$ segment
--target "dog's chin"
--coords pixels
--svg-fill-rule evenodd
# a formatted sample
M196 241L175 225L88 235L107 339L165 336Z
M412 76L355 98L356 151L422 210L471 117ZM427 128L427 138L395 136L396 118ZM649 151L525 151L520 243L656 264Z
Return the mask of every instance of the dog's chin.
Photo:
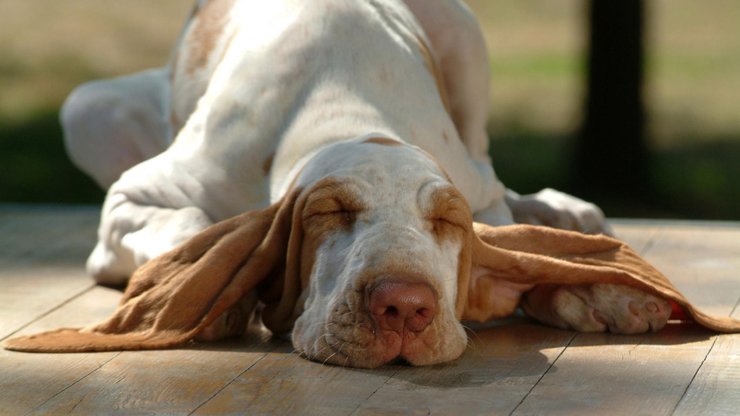
M456 320L449 322L439 319L419 334L406 331L402 334L391 331L377 331L374 325L364 322L357 322L352 325L340 325L330 319L321 325L308 325L299 318L293 330L292 337L294 348L304 357L318 363L360 368L376 368L389 363L405 363L415 366L433 365L454 360L464 352L467 344L467 337L463 328Z

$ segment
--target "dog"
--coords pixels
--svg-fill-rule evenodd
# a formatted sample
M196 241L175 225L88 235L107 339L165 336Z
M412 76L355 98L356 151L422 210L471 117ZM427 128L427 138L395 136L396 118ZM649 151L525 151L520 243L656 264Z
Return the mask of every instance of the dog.
M490 164L487 131L489 71L487 51L478 23L464 2L456 0L274 0L268 1L200 0L187 21L167 66L117 79L88 83L73 91L61 111L67 149L73 161L107 190L96 246L87 263L88 272L102 285L125 285L135 270L179 247L186 247L168 261L175 264L184 253L220 250L227 257L237 250L222 227L212 225L247 212L248 230L241 239L259 238L259 249L241 263L260 262L264 274L294 274L301 283L295 291L296 303L281 313L287 323L273 324L274 329L292 331L293 346L303 355L317 361L361 367L375 367L399 358L418 366L454 360L464 351L468 339L459 318L494 319L512 314L519 307L543 323L576 330L639 333L663 328L671 312L670 304L658 295L620 284L538 285L491 277L491 267L463 260L472 250L466 240L482 224L498 227L516 223L536 224L593 234L612 232L597 206L551 189L525 197L503 187ZM257 303L254 293L244 293L239 303L199 332L199 339L214 340L243 333L245 321ZM471 282L486 281L484 298L494 307L483 316L465 315L457 303L460 275L469 274ZM217 267L220 256L211 257L208 266Z

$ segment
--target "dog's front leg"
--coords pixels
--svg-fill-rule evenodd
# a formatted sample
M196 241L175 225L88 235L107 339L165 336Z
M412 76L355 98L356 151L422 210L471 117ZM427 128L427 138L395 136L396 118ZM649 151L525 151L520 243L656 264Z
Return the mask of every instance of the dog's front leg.
M187 240L213 223L204 211L193 204L188 204L163 197L156 201L151 196L172 193L173 189L149 190L142 192L122 181L118 181L110 190L104 204L98 234L98 242L87 263L87 270L99 284L118 286L125 285L135 269L155 257L168 251Z

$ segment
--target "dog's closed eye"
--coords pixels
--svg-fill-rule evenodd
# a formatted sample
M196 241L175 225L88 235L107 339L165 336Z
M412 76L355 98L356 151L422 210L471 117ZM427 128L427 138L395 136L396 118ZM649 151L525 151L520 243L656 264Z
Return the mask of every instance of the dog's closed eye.
M334 200L327 200L306 208L303 214L303 220L305 224L313 224L326 221L335 222L340 221L343 226L351 226L355 221L358 211L356 210L346 208L338 202Z
M357 218L357 214L363 211L364 207L354 193L338 182L332 182L318 187L312 191L307 200L302 215L303 222L307 225L317 225L328 222L336 224L338 222L345 227L351 227Z
M431 199L431 203L425 218L428 222L431 232L436 236L441 237L449 235L451 233L463 233L470 229L470 214L464 201L454 189L443 188L434 192Z

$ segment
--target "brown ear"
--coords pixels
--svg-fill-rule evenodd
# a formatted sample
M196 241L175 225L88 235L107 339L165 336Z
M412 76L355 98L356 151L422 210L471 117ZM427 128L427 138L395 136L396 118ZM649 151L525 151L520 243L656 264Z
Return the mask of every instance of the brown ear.
M711 317L696 309L671 283L668 279L624 243L613 238L601 235L589 235L539 226L519 225L496 227L475 223L472 247L472 263L474 267L482 267L491 272L481 279L502 279L512 284L530 285L551 284L556 285L606 283L629 285L655 294L670 300L681 307L699 324L720 332L740 332L740 321L724 317ZM479 291L486 286L485 282L468 283L464 319L478 319L490 315L490 309L496 309L495 301Z
M300 245L300 226L292 233L294 208L300 192L296 190L283 200L263 210L249 212L211 226L182 245L140 267L132 277L118 308L108 320L98 325L83 329L64 329L11 339L4 345L5 349L33 352L70 352L157 349L172 347L193 339L199 332L258 285L265 288L268 305L265 318L272 323L272 329L286 326L283 321L289 320L300 291L300 284L287 262L286 247ZM269 282L267 276L277 276Z

